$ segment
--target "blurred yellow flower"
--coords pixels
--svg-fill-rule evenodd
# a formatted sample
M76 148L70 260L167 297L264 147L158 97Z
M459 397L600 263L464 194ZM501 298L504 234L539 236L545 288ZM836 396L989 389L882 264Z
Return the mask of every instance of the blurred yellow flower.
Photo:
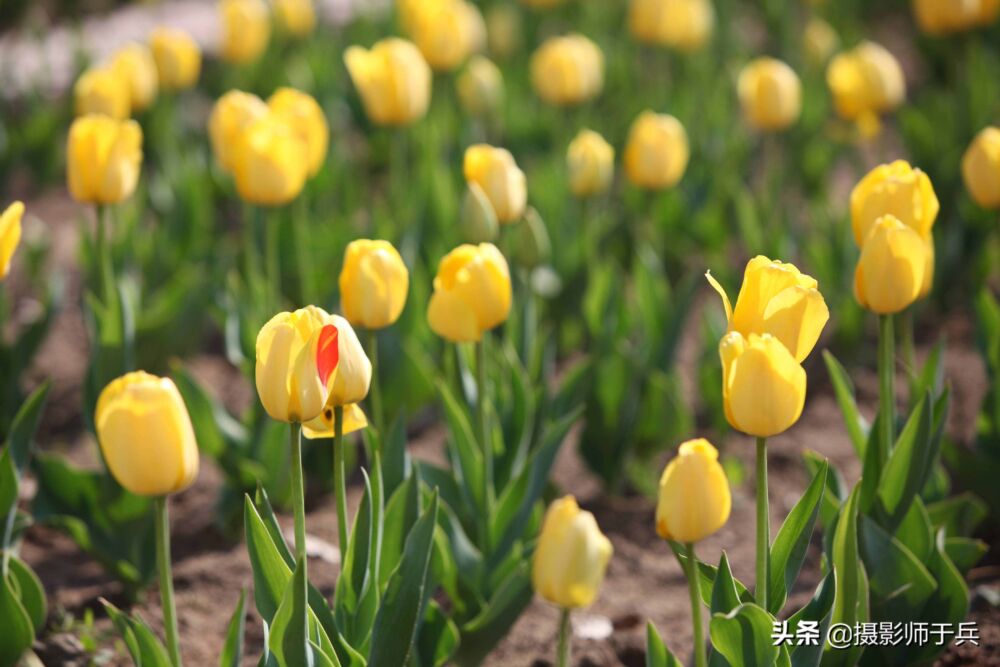
M138 182L142 160L142 130L134 120L120 121L107 116L93 114L77 118L71 125L67 146L67 176L70 193L78 202L105 204L117 203L131 196Z
M308 154L308 176L314 176L321 168L327 155L329 140L329 129L325 114L315 99L306 93L289 87L283 87L276 90L266 102L270 110L285 120L296 133L305 146Z
M905 98L906 86L903 71L897 59L881 45L867 41L851 50L840 53L832 59L827 68L826 77L838 113L846 120L857 121L891 111L898 107Z
M431 94L431 69L417 47L410 42L397 38L387 38L375 44L371 50L352 45L345 51L344 60L349 74L358 91L369 119L378 125L408 125L421 118L426 114Z
M1000 208L1000 128L991 126L980 131L967 149L962 160L962 171L965 185L973 199L982 207L989 209Z
M567 165L571 190L577 197L586 197L604 193L609 189L614 175L614 148L598 133L584 128L569 145L567 153Z
M330 315L332 322L339 332L337 340L338 346L339 362L336 371L332 377L329 394L323 410L314 419L307 421L303 433L309 439L333 437L334 433L334 408L343 408L344 412L343 434L366 427L367 423L366 417L357 404L367 396L370 387L372 372L372 366L353 328L346 319L338 315Z
M682 442L676 455L664 469L659 482L656 515L656 528L658 535L664 539L687 543L696 543L711 535L723 527L729 518L731 507L731 493L726 475L718 459L718 452L712 444L703 438Z
M373 329L379 329L392 325L399 317L405 305L409 286L409 272L398 252L389 241L358 239L347 245L344 264L339 277L339 285L342 309L347 320L353 325Z
M715 19L713 6L709 0L631 0L629 10L629 29L637 41L673 48L683 52L692 52L702 48L711 35Z
M195 481L199 467L198 447L190 417L179 391L172 380L139 371L123 375L106 386L98 399L95 416L95 426L103 457L111 473L121 486L132 493L145 496L163 496L183 491Z
M604 82L604 57L599 47L591 40L579 34L548 38L531 57L531 74L534 90L544 102L555 105L575 105L592 99L601 93Z
M432 330L440 336L453 342L471 342L481 340L483 333L506 321L511 307L512 291L508 265L502 253L492 244L484 243L477 246L468 244L457 247L441 260L433 285L434 291L429 303L427 316Z
M594 601L605 575L607 566L613 553L613 545L601 531L592 513L581 510L572 494L553 501L546 512L532 562L532 583L535 590L542 598L564 609L588 607Z
M159 77L155 61L149 47L141 44L131 43L119 49L111 62L111 66L127 84L130 98L130 105L132 112L142 111L148 108L156 98L159 85L158 81Z
M128 118L131 112L129 86L126 80L113 68L104 66L87 69L78 79L74 87L75 111L76 115L100 114L121 120Z
M219 8L221 15L221 57L231 63L242 64L257 60L267 48L271 29L269 9L263 0L220 0Z
M941 35L965 31L988 25L994 22L1000 12L1000 3L996 0L913 0L912 7L920 29L930 35Z
M742 69L738 81L738 94L745 120L753 128L765 131L780 131L788 128L798 120L801 110L801 84L797 75L785 62L769 57L761 57L752 61Z
M196 84L200 73L202 56L200 48L191 36L183 31L170 28L160 27L151 32L150 45L158 73L160 87L166 90L179 90L188 88Z
M819 17L812 17L807 24L804 33L805 55L812 64L817 66L825 64L836 49L839 42L839 36L831 25Z
M463 169L466 182L478 184L492 205L501 224L515 222L521 218L525 210L527 199L526 176L518 166L509 151L484 144L470 146L465 152Z
M487 42L490 54L499 59L506 59L510 57L520 48L523 37L523 29L521 15L517 8L511 3L491 4L486 10Z
M933 267L933 243L892 215L887 215L876 220L862 247L855 274L855 296L861 306L878 314L890 314L902 311L918 299L928 286L929 282L926 277L929 262Z
M855 240L859 247L863 245L877 219L890 214L912 228L923 238L929 238L940 207L930 179L923 171L902 160L898 160L888 164L879 165L862 178L852 191L850 201L852 224Z
M484 49L486 37L486 29L483 17L477 6L466 0L424 0L407 20L410 24L410 36L429 64L434 70L446 72L452 71L461 65L474 53Z
M719 349L723 370L723 397L726 417L732 427L744 433L758 437L769 437L780 434L792 426L799 418L803 409L806 391L806 373L786 347L778 338L769 334L760 335L753 333L745 337L738 331L731 331L721 340Z
M503 76L499 68L490 60L482 56L474 56L456 79L456 88L460 104L466 113L476 117L492 115L497 113L501 105L504 94L504 85Z
M314 31L317 21L315 8L313 0L271 0L271 4L278 23L285 32L294 37L305 37Z
M624 166L627 177L637 187L654 190L667 189L677 184L684 174L689 158L689 147L687 134L681 123L674 116L646 111L637 117L630 129L624 155Z
M19 201L15 201L0 214L0 280L5 279L9 273L12 259L21 239L21 224L24 211L24 204Z
M240 139L246 127L259 118L267 114L269 110L268 106L255 95L237 90L231 90L223 95L214 105L209 120L209 135L214 155L221 167L231 173L236 166Z
M246 201L256 205L275 206L286 204L295 199L304 187L308 172L308 150L297 131L282 117L269 111L247 125L238 139L237 158L233 174L238 193Z

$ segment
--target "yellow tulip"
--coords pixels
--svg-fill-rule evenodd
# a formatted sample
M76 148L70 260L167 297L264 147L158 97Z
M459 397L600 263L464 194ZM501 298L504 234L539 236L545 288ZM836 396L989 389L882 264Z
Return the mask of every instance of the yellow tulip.
M927 287L927 272L928 262L933 262L933 246L913 229L891 215L886 215L876 221L863 245L855 274L855 296L861 306L878 314L892 314L904 310L920 297Z
M269 109L285 120L304 144L308 153L308 175L313 176L320 170L326 158L329 141L329 130L325 114L317 102L312 96L292 88L284 87L279 89L266 101Z
M199 467L198 447L191 420L180 393L172 380L139 371L123 375L106 386L101 393L96 407L95 426L102 453L110 471L119 484L132 493L145 496L163 496L183 491L195 481Z
M802 273L792 264L757 256L750 260L746 266L743 283L734 309L724 289L710 274L705 274L712 286L722 297L729 325L728 331L737 331L745 338L753 334L768 334L778 339L791 353L797 362L802 362L813 349L829 317L829 310L814 278Z
M889 164L883 164L873 169L856 185L851 194L850 201L852 224L855 240L859 247L864 243L877 219L885 215L892 215L915 230L923 238L929 238L935 221L940 209L940 205L928 176L919 169L913 168L902 159Z
M220 0L219 9L221 16L221 41L220 52L223 59L229 62L239 64L247 63L258 59L266 49L270 38L270 19L268 7L262 0Z
M531 61L531 73L533 88L542 100L549 104L564 106L579 104L592 99L601 93L604 81L604 57L599 47L591 40L581 35L575 34L567 36L549 38L533 53Z
M912 7L920 29L930 35L941 35L960 32L991 24L995 21L1000 10L1000 3L995 0L913 0Z
M535 590L542 598L564 609L582 608L592 604L597 595L613 551L612 543L601 531L592 513L581 510L572 494L552 502L546 513L532 563L532 583Z
M77 118L71 125L67 147L67 173L70 193L78 202L106 204L117 203L131 196L138 182L142 160L142 130L134 120L120 121L103 115L88 115Z
M408 270L398 252L388 241L361 239L350 242L346 249L344 264L339 277L342 309L346 318L351 324L369 329L379 329L392 325L399 318L406 301L409 284Z
M236 168L240 140L247 126L268 113L268 106L255 95L237 90L232 90L220 97L213 107L209 120L209 135L214 155L222 168L231 172Z
M801 83L795 72L785 62L769 57L762 57L756 59L744 67L739 76L738 83L738 94L744 117L750 126L759 130L774 131L787 129L798 120L801 110Z
M486 31L484 19L478 8L472 3L465 0L432 0L421 4L412 14L410 35L429 65L436 71L451 72L467 60L471 54L482 49L485 43Z
M493 62L482 56L474 56L455 81L460 104L466 113L472 116L487 116L496 113L500 108L504 94L504 83L501 71Z
M21 223L25 207L21 201L15 201L0 214L0 280L5 279L9 273L12 259L20 241L21 235Z
M625 174L635 186L653 190L661 190L670 188L677 184L684 174L689 158L689 147L687 134L682 124L674 116L644 111L633 123L630 129L624 155Z
M417 47L410 42L397 38L389 38L376 43L370 51L354 45L345 50L344 59L349 74L358 91L369 119L379 125L408 125L426 115L431 95L431 69Z
M523 29L520 13L514 5L507 3L489 5L485 18L487 29L487 41L490 54L499 59L507 59L520 49L523 38Z
M988 209L1000 208L1000 127L988 127L979 132L964 154L962 162L962 171L965 184L970 194L977 204Z
M509 314L512 298L512 291L508 265L502 253L492 244L484 243L477 246L465 244L453 250L441 260L433 285L434 291L428 306L428 319L432 330L440 336L454 342L471 342L481 340L482 334L504 322Z
M465 152L463 169L465 178L468 183L475 183L481 188L492 205L501 224L515 222L522 217L527 204L527 191L525 174L517 165L513 157L509 151L484 144L470 146Z
M233 175L238 193L246 201L256 205L277 206L289 203L297 197L303 188L308 174L308 155L307 146L286 119L270 112L248 124L238 142L238 157Z
M271 0L272 7L279 24L286 33L294 37L303 37L312 33L316 25L316 14L314 5L312 0Z
M726 416L731 426L739 431L758 437L769 437L780 434L792 426L799 418L803 409L806 391L806 373L782 342L770 334L760 335L753 333L745 337L738 331L731 331L720 342L720 354L723 370L723 397Z
M826 73L827 83L833 96L836 110L844 119L852 121L863 121L867 118L891 111L898 107L905 98L906 86L902 69L896 58L881 45L871 42L864 42L852 50L838 54L829 64Z
M134 112L146 110L154 101L158 92L158 81L159 77L156 64L149 47L141 44L133 43L123 47L117 52L112 61L111 66L127 84L129 92L131 110Z
M256 341L256 388L264 408L273 419L285 422L307 422L317 417L326 404L339 365L339 330L333 317L320 308L310 306L293 312L282 312L274 316L259 332Z
M174 29L162 27L154 30L150 37L150 45L158 73L160 87L166 90L183 90L196 84L200 73L202 56L200 47L188 33Z
M346 319L338 315L331 315L331 319L339 334L337 338L339 361L336 371L331 379L330 390L323 409L316 417L304 424L304 435L311 439L332 437L334 433L334 408L343 408L344 412L343 434L366 427L367 423L365 416L357 404L367 396L370 387L372 372L372 366L353 328Z
M567 165L571 190L577 197L588 197L606 192L610 187L614 174L614 149L599 133L586 129L580 132L569 145L567 155Z
M840 37L829 23L817 17L812 17L807 24L804 33L805 53L808 60L814 65L822 65L826 63L837 47Z
M106 67L97 67L85 71L77 81L74 87L75 111L77 115L100 114L121 120L128 118L131 112L129 86L114 68Z
M669 47L685 52L692 52L701 49L711 35L715 19L713 6L709 0L631 0L629 10L629 28L634 38L641 42Z
M726 475L718 460L718 450L705 439L694 439L680 444L677 456L670 461L663 471L659 482L656 515L656 530L660 537L684 543L696 543L708 537L723 527L729 518L731 507L731 493Z

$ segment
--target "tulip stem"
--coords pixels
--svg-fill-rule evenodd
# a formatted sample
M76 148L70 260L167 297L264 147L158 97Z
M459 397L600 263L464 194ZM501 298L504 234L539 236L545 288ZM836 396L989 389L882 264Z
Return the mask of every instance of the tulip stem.
M699 567L695 552L694 543L687 543L684 548L686 557L686 574L688 579L692 618L693 640L693 650L696 667L705 667L706 663L701 606L701 587Z
M758 437L756 445L756 521L757 525L756 534L756 563L755 600L758 605L766 610L769 576L769 514L767 460L767 447L766 438Z
M894 338L893 315L879 315L879 341L878 354L879 396L880 406L879 413L880 435L878 452L880 465L884 465L894 445L895 433L895 415Z
M154 499L155 521L155 534L157 566L159 573L159 583L161 599L162 612L168 649L172 665L176 667L181 667L181 660L177 621L175 608L173 582L171 572L170 541L170 530L166 495Z
M302 458L301 425L292 421L290 425L290 441L292 456L291 464L293 501L294 505L295 543L297 559L305 563L306 557L306 532L305 525L304 480Z
M486 516L490 516L492 506L493 482L493 450L489 432L487 409L487 350L488 332L484 332L481 341L476 345L477 353L477 402L478 422L483 461L483 500L486 512ZM489 555L489 543L488 521L481 521L481 541L480 548L484 555Z
M378 356L378 330L369 328L367 332L368 340L368 354L372 367L372 377L369 395L373 422L379 437L379 444L386 436L381 393L380 390Z
M346 561L348 542L347 513L346 506L346 480L345 458L343 438L343 406L334 406L334 472L335 500L337 508L338 524L338 539L342 565Z
M568 667L570 663L571 631L570 608L561 608L560 622L558 634L557 663L558 667Z

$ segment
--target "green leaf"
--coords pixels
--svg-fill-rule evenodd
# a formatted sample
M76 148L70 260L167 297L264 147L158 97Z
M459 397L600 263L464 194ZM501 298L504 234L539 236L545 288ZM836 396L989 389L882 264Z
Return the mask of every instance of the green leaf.
M710 609L713 614L718 613L727 614L741 604L739 593L730 566L726 552L722 552L717 570L714 583L711 590L711 598Z
M926 506L934 529L944 528L948 536L969 536L976 528L989 514L989 508L982 500L970 493L963 493Z
M419 658L419 664L423 667L441 667L447 663L458 647L460 639L458 627L454 623L441 609L437 602L430 600L426 609L417 640L417 654Z
M988 545L981 540L963 537L947 537L945 541L945 551L948 557L952 561L959 572L965 574L986 554L989 549Z
M648 620L647 624L646 641L646 667L683 667L682 663L678 660L664 643L652 622Z
M200 450L218 462L223 463L225 454L231 450L230 442L244 440L247 436L245 428L205 391L189 372L176 362L172 368L172 377L180 392L192 421Z
M4 555L8 556L9 577L14 580L18 597L29 617L36 633L44 628L47 614L47 604L44 589L40 580L29 566L13 554L4 554L0 553L0 558Z
M479 665L503 637L507 635L517 619L532 600L533 595L528 562L521 560L517 566L497 587L494 594L475 618L461 626L461 642L454 658L456 665L464 666Z
M836 587L834 574L830 573L821 580L812 598L807 604L788 619L788 627L793 631L799 627L800 622L808 621L817 623L818 634L820 638L826 637L831 620ZM824 646L822 639L814 646L803 643L792 648L790 658L793 667L818 667L822 658Z
M220 667L242 667L245 626L245 607L246 589L241 589L237 605L230 620L219 662Z
M364 475L364 492L348 542L345 558L337 582L335 604L335 617L348 643L355 647L361 645L367 634L364 627L365 616L369 610L363 607L362 602L369 586L368 575L368 555L373 547L372 496L371 485L366 473L362 471Z
M930 462L936 454L932 437L933 419L930 403L930 395L926 394L918 403L907 422L882 472L877 494L880 515L884 517L881 522L890 534L894 531L909 510L912 500L925 484Z
M306 666L312 664L312 650L308 642L309 634L307 607L307 583L305 573L305 563L303 558L297 562L296 567L284 590L281 602L271 623L268 644L270 651L276 658L279 664L291 666L296 665Z
M14 463L13 458L9 449L5 449L0 456L0 527L8 525L8 518L12 512L16 511L19 489L19 475ZM10 548L9 544L0 544L0 550ZM2 531L6 539L6 531Z
M482 477L483 472L482 453L475 437L467 414L446 384L441 381L438 386L449 427L448 449L454 474L458 481L458 485L469 505L470 510L482 511L485 507L482 491L483 484Z
M390 497L386 507L384 524L380 564L380 581L387 582L390 574L396 569L402 556L406 537L416 522L420 513L419 480L415 477L410 477L401 484Z
M745 667L772 667L778 659L780 652L771 639L773 624L773 618L767 611L753 603L744 603L727 614L718 613L713 615L709 628L713 646L730 664Z
M869 426L859 411L856 402L856 393L851 379L845 368L839 362L828 350L823 350L823 356L834 390L835 397L844 419L845 425L852 444L859 459L863 460L866 449Z
M100 600L127 647L135 665L139 667L173 667L166 649L145 622L137 617L127 615L102 597Z
M832 567L837 583L831 623L844 623L852 627L855 623L867 620L868 614L868 590L866 573L860 558L858 544L858 511L860 500L861 479L859 481L842 507L834 530L831 551ZM857 647L846 650L828 648L824 652L821 664L825 667L855 664L863 648Z
M936 587L936 583L921 561L904 545L886 532L868 516L860 519L861 531L860 549L869 581L872 598L872 613L875 618L902 622L912 620L913 610L921 608Z
M265 621L272 622L285 593L292 571L281 556L268 530L249 497L245 496L245 532L247 548L253 574L255 603L258 611Z
M261 519L271 537L271 541L286 564L290 572L295 567L295 558L284 537L268 495L263 486L258 483L254 504L259 513Z
M824 491L819 514L819 521L822 526L830 526L835 520L843 499L843 481L836 468L829 468L826 458L816 452L806 449L803 453L803 460L810 476L814 477L823 465L827 465L826 487Z
M35 630L28 612L22 604L14 590L12 581L3 578L0 582L0 619L3 619L3 632L0 632L0 667L13 667L19 660L21 656L34 642Z
M787 516L771 546L770 577L768 600L769 611L775 614L780 612L787 598L787 594L793 587L803 563L819 511L821 500L826 488L828 465L825 461L813 478L802 497L798 501Z
M711 607L715 581L719 573L717 567L699 560L698 565L700 579L700 589L703 603ZM737 592L740 603L753 602L753 595L744 584L730 574ZM683 570L687 568L687 556L679 549L674 542L669 542L670 546L678 560Z
M26 466L30 455L30 451L46 401L51 384L46 382L31 394L18 411L13 421L6 443L6 449L10 451L19 478Z

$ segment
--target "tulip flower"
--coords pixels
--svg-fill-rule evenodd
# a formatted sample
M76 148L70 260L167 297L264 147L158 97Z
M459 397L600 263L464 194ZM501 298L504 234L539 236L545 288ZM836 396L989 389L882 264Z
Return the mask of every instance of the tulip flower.
M915 169L902 159L889 164L883 164L873 169L856 185L851 194L850 201L852 224L855 240L859 247L864 244L877 220L886 215L891 215L913 229L924 239L931 238L931 231L940 209L940 205L928 176L919 169Z
M463 201L460 218L460 227L463 239L468 242L475 243L494 242L498 236L499 228L496 212L482 188L477 183L469 183Z
M12 259L20 241L21 235L21 223L24 211L24 204L19 201L15 201L0 214L0 280L5 279L9 273Z
M928 263L928 243L914 230L891 214L877 220L863 246L855 274L855 294L858 301L863 307L879 314L892 314L902 311L919 298L923 285Z
M131 120L121 121L103 115L88 115L77 118L71 125L67 148L67 161L68 183L71 195L79 202L103 204L117 203L131 196L137 184L142 160L142 131L137 122Z
M308 174L309 162L308 148L297 131L284 119L271 111L247 124L239 140L238 155L234 172L235 183L239 195L249 203L265 206L277 206L289 203L297 197L303 188Z
M549 38L537 49L531 59L531 79L535 91L545 103L561 106L577 105L595 98L602 91L604 80L604 57L599 47L591 40L581 35L576 34L567 36Z
M74 85L75 115L101 114L120 120L128 119L131 111L129 85L117 71L110 67L95 67L84 72Z
M142 44L132 43L121 48L115 55L110 65L126 83L128 87L131 108L133 112L145 110L152 104L157 95L159 85L158 81L159 77L156 64L150 49Z
M523 37L523 31L521 15L514 5L507 3L491 4L486 10L487 43L490 54L499 59L508 59L520 48Z
M509 151L484 144L470 146L465 152L463 168L466 182L477 184L483 191L495 210L498 220L501 224L515 222L521 218L525 210L527 199L526 175L517 165L513 157Z
M322 109L312 96L292 88L284 87L279 89L266 101L269 109L287 122L305 146L308 154L308 176L313 176L320 170L326 158L329 141L329 131L326 117Z
M213 107L209 120L209 136L214 154L221 167L231 173L237 167L238 151L245 128L257 119L268 114L268 105L255 95L237 90L231 90L218 99Z
M475 117L489 116L496 113L500 107L504 96L504 85L503 76L499 68L490 60L482 56L474 56L456 79L456 88L461 106L468 115Z
M375 44L371 50L356 46L349 47L344 54L344 61L351 79L358 91L369 119L379 125L408 125L421 118L426 114L430 102L432 73L428 64L415 45L405 40L397 38L387 38Z
M1000 12L1000 3L995 0L963 0L956 2L947 2L940 0L913 0L912 5L916 20L921 30L929 35L936 36L965 31L988 25L994 22Z
M881 45L866 41L852 50L838 54L829 63L826 74L828 86L833 96L836 110L845 120L867 123L877 122L878 115L891 111L898 107L905 98L906 86L902 69L896 58Z
M693 52L702 48L711 35L715 19L713 6L709 0L631 0L629 7L629 29L635 39L641 42L668 47L684 52Z
M509 270L505 258L493 244L484 243L479 245L462 245L452 251L441 260L434 282L434 292L430 300L427 313L430 326L435 333L453 342L479 342L485 332L506 321L511 307L512 293Z
M180 665L179 643L170 564L170 541L167 496L185 490L195 481L199 466L198 448L192 422L179 391L171 380L139 371L121 376L106 386L99 396L94 420L99 443L104 459L113 477L127 490L138 495L154 497L156 524L155 537L162 609L169 653L173 664Z
M316 24L316 11L312 0L271 0L271 4L279 24L288 35L299 38L307 36L314 31Z
M175 91L190 88L196 84L200 73L202 56L200 47L188 33L173 28L159 27L152 32L149 41L158 74L159 85L161 89Z
M610 188L614 173L614 149L599 133L586 129L580 132L569 145L567 153L567 164L570 188L577 197L587 197L604 193Z
M780 131L788 128L798 120L801 110L801 84L797 75L787 64L774 58L761 57L746 65L739 75L738 84L738 94L745 120L751 127L763 131Z
M722 297L729 325L728 331L738 331L745 339L752 334L768 334L774 336L789 350L796 361L801 363L811 352L829 318L829 310L815 280L791 264L758 256L747 262L743 282L734 310L724 289L710 274L705 274L712 286Z
M689 158L689 147L687 133L679 121L673 116L644 111L633 123L630 129L624 155L625 172L630 181L638 187L653 190L662 190L670 188L677 184L684 174Z
M839 37L831 25L819 17L812 17L807 24L804 33L805 54L810 63L817 66L825 64L836 49L839 42Z
M352 242L346 247L344 264L339 277L339 285L344 315L351 324L371 329L380 329L392 325L399 317L405 304L409 283L408 270L396 249L388 241L360 239Z
M542 597L562 609L559 636L558 663L562 667L569 664L570 610L589 606L595 599L613 552L613 547L610 541L601 531L592 513L580 509L575 498L570 494L553 502L546 512L538 542L532 561L532 583L535 591Z
M257 60L266 49L270 38L270 17L267 5L261 0L221 0L219 6L222 30L220 52L223 59L234 64L244 64Z
M1000 209L1000 128L990 126L979 132L964 154L962 162L962 173L967 190L979 206L989 209Z
M467 60L471 54L481 50L485 45L486 29L483 17L476 5L466 0L435 0L420 4L409 19L410 27L409 35L428 63L435 71L446 72L453 71Z

